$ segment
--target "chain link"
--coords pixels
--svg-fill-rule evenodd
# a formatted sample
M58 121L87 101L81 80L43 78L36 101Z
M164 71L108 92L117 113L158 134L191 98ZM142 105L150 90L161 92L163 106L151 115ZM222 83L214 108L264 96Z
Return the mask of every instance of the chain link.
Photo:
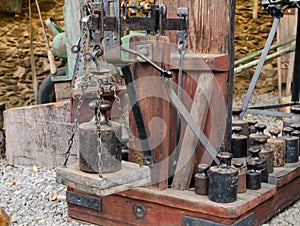
M101 78L100 77L97 81L97 98L96 105L97 109L96 114L96 121L97 135L98 143L97 147L98 159L98 173L100 178L104 177L103 176L102 168L103 170L102 151L103 145L102 141L101 124L101 111L100 107L102 99L103 92L104 92Z
M78 121L82 104L83 103L85 94L87 89L88 89L88 85L90 81L91 77L86 72L86 66L84 66L83 71L84 71L84 75L82 79L81 89L81 93L79 97L77 106L76 108L74 120L72 128L71 135L68 141L68 147L66 152L65 153L65 160L63 166L67 166L66 165L69 159L72 146L73 146L74 140L75 135L78 128ZM84 22L82 29L82 34L83 34L81 38L82 43L82 47L80 50L80 55L82 56L84 55L86 43L87 28L87 24L85 23ZM75 80L78 75L79 69L78 65L77 66L76 75L74 76ZM81 60L79 60L77 64L80 64ZM73 86L75 84L72 84L72 88ZM81 58L80 56L78 57Z

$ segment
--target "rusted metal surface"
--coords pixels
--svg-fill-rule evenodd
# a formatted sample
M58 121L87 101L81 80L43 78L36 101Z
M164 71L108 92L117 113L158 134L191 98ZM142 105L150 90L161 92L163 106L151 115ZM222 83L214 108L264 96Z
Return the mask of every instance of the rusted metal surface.
M247 167L246 180L247 189L253 190L257 190L261 188L261 175L260 171L257 170L257 162L253 160L249 160L247 163Z
M22 11L22 0L0 0L0 12L6 13L10 13L12 14L17 13L21 13Z
M283 133L287 134L286 135L281 137L282 140L283 138L286 142L285 163L292 163L297 162L299 161L298 156L299 158L299 138L291 135L293 129L289 127L287 127L283 129Z
M198 171L199 171L195 176L195 193L198 194L203 195L207 195L208 193L208 184L209 180L208 178L207 171L209 168L210 167L206 164L199 164L198 167Z
M231 141L232 151L233 157L236 158L247 157L248 137L244 135L239 134L242 130L242 128L237 126L233 126L232 129L233 133Z
M221 162L219 166L215 166L211 167L208 171L209 182L208 191L208 198L212 201L220 203L228 203L233 202L237 200L238 175L238 171L236 168L229 166L232 158L232 154L227 152L220 152L217 156Z

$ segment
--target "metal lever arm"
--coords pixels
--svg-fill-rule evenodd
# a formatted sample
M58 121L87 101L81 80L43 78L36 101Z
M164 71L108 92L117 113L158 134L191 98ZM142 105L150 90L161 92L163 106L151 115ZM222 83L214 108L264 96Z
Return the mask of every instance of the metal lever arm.
M138 56L144 60L152 66L157 70L163 74L164 76L169 78L172 77L172 72L164 69L159 66L149 59L144 55L140 53L137 51L130 49L122 47L121 46L121 50L125 52L133 54L137 56Z

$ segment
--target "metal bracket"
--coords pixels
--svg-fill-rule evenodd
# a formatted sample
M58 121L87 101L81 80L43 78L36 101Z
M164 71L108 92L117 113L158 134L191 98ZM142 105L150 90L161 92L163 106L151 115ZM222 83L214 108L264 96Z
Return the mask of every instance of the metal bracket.
M66 201L69 203L80 206L95 210L100 212L101 210L102 212L102 203L100 198L98 198L86 195L73 192L69 191L67 191L66 194Z
M224 226L224 224L220 224L213 222L201 219L191 217L187 216L184 216L184 221L183 225L186 226ZM231 225L234 226L253 226L254 224L254 213L253 213L249 215L240 220L233 224Z
M146 59L152 60L152 44L146 44L142 45L137 45L137 52L138 52L142 55L146 57L148 58ZM142 61L147 62L141 58L142 57L137 56L137 60L140 61Z

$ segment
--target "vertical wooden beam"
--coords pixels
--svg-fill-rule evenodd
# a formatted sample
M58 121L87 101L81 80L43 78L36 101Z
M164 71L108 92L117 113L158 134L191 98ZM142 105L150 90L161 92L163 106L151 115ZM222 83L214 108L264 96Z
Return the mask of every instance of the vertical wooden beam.
M170 122L171 117L170 106L170 102L168 98L167 90L164 82L159 72L147 63L137 63L132 66L132 73L138 100L145 124L149 144L150 144L153 156L154 164L151 168L151 181L153 186L162 189L166 189L168 186L168 161L170 140L169 140L171 131ZM165 62L169 62L168 58L170 53L166 44L170 40L165 36L135 36L130 39L130 48L136 49L138 45L151 45L152 55L152 60L159 65ZM135 137L134 141L137 149L141 152L141 141L138 135L133 114L130 114L130 126ZM129 152L129 160L136 163L136 152L132 148Z

